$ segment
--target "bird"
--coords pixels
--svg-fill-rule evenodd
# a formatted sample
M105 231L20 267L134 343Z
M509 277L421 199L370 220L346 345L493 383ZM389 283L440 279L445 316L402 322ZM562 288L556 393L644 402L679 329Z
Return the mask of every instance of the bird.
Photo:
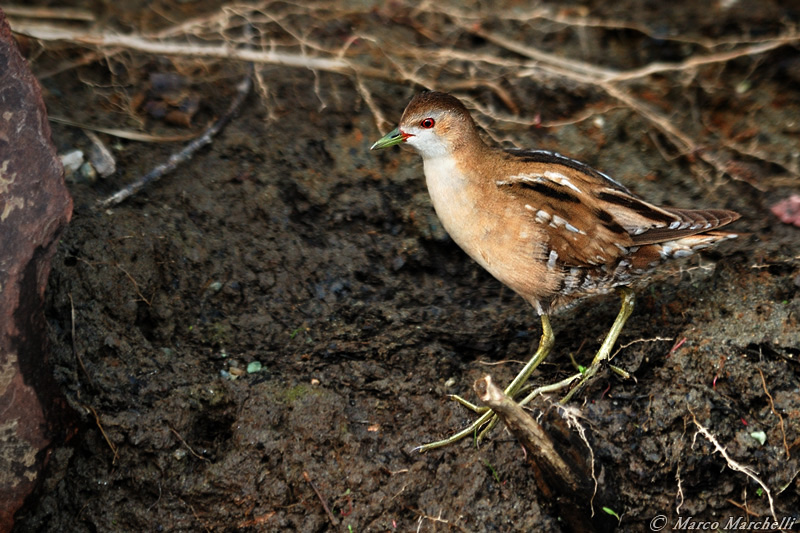
M588 369L575 376L581 380L561 401L566 401L609 360L611 350L634 308L634 286L643 282L663 263L738 236L718 229L740 218L738 212L722 209L683 209L656 205L641 198L616 180L586 164L553 151L541 150L507 149L485 143L468 109L453 95L429 90L415 95L404 110L398 126L372 145L371 151L406 143L420 154L431 203L444 229L467 255L531 305L542 321L542 334L537 350L504 392L512 398L518 394L540 362L551 352L555 339L550 323L550 315L588 297L616 291L622 299L620 311ZM420 452L444 446L479 432L478 441L498 422L494 414L454 395L454 399L483 414L474 423L448 438L417 447Z

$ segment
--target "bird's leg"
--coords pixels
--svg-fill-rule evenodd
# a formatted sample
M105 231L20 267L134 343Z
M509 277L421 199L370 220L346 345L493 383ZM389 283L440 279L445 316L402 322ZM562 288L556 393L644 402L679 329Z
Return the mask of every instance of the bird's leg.
M505 389L505 394L513 398L525 384L533 372L547 356L553 347L555 338L551 327L548 314L541 315L542 329L542 334L537 351L512 382Z
M548 315L542 314L541 318L542 324L542 335L536 352L525 366L505 390L505 394L512 398L517 394L527 381L532 373L551 351L554 343L554 337ZM480 417L465 429L443 440L419 446L416 450L423 452L450 444L470 435L477 433L484 425L489 424L476 437L477 441L481 440L485 434L493 428L498 419L491 410L486 409ZM474 410L480 412L480 408L459 397L453 396L457 401Z
M559 403L563 404L567 403L597 372L602 364L609 360L611 352L626 322L633 311L635 298L634 291L626 287L622 287L618 289L622 301L621 308L618 315L600 348L594 358L590 366L580 374L576 376L581 378L578 384L571 390L567 394Z
M538 365L545 359L550 352L554 343L554 335L550 324L548 315L541 315L542 327L543 331L539 343L537 350L529 361L510 384L505 389L505 394L512 398L520 391ZM487 412L488 408L475 405L458 395L450 395L450 398L460 403L471 410L481 414Z

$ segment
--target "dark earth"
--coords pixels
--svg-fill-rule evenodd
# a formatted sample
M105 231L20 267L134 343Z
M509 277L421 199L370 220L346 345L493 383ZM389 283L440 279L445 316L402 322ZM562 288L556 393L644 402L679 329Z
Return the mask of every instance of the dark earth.
M428 201L419 157L407 148L370 153L369 146L396 123L407 101L423 87L412 79L372 78L293 67L260 64L266 94L255 90L225 130L190 161L120 206L99 210L95 203L167 159L184 144L136 142L100 134L117 159L117 173L104 180L69 178L76 212L61 238L48 289L47 314L53 371L75 413L54 445L40 488L17 514L14 532L241 531L567 531L553 501L541 494L522 447L500 426L478 448L469 440L423 454L412 449L462 429L476 416L446 396L459 393L476 402L472 382L486 374L505 385L529 356L541 333L538 317L526 303L479 268L443 232ZM712 521L800 518L800 228L781 222L768 207L800 190L800 56L796 40L769 51L705 67L645 77L627 88L699 141L699 151L681 154L643 116L594 87L551 78L517 78L512 71L497 71L497 91L449 73L420 70L432 84L513 120L480 120L491 134L524 147L557 150L605 171L652 202L676 206L732 208L743 216L732 228L743 236L683 263L670 264L639 294L613 363L634 376L627 381L604 369L572 403L588 433L598 480L611 495L620 531L650 531L651 521L663 514L669 530L681 519ZM55 73L53 67L88 51L75 45L25 41L51 114L94 126L176 135L200 130L225 111L247 69L243 62L152 56L126 51ZM698 40L762 40L789 33L800 21L797 3L735 2L591 3L552 10L576 18L627 22L619 27L501 19L527 7L512 1L482 19L482 27L558 55L621 70L710 53ZM399 2L365 7L360 2L343 18L307 18L304 37L341 44L351 35L380 34L389 43L517 57L438 14ZM531 379L537 385L556 382L589 362L619 310L614 295L588 300L552 318L557 346ZM105 3L78 5L99 15L94 30L145 31L220 10L205 2ZM134 100L153 100L153 73L179 75L200 103L187 128L169 124ZM53 140L60 153L92 146L80 129L53 123ZM772 494L742 472L734 470L700 427L716 440L731 460L751 470ZM365 85L388 122L380 129L359 85ZM730 172L721 172L700 156L710 153L728 157ZM385 55L371 54L372 67L392 69ZM284 13L298 4L269 3L264 10ZM657 38L639 28L695 40ZM555 409L543 399L532 410Z

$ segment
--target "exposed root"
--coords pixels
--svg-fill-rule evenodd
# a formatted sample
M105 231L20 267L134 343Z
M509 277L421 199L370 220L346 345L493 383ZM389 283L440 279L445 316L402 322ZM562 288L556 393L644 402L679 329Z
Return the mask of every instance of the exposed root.
M442 517L441 511L435 516L429 514L420 510L415 509L411 509L414 513L418 515L416 532L418 533L422 531L422 525L426 520L435 523L445 524L449 528L455 528L459 531L467 531L458 524L446 519Z
M687 406L693 421L697 428L699 433L703 435L714 447L717 452L724 458L729 468L735 471L742 473L760 485L768 498L771 515L776 522L779 522L774 508L774 504L772 494L768 486L760 479L752 468L741 464L734 460L709 430L701 424L697 419L694 412ZM696 440L697 433L696 432L693 441Z

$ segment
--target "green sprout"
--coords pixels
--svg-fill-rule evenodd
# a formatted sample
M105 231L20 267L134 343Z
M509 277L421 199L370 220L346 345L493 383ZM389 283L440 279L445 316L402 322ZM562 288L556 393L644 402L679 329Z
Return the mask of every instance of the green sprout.
M490 470L494 478L499 485L501 481L497 472L496 471L489 462L488 460L484 460L484 463L486 467Z

